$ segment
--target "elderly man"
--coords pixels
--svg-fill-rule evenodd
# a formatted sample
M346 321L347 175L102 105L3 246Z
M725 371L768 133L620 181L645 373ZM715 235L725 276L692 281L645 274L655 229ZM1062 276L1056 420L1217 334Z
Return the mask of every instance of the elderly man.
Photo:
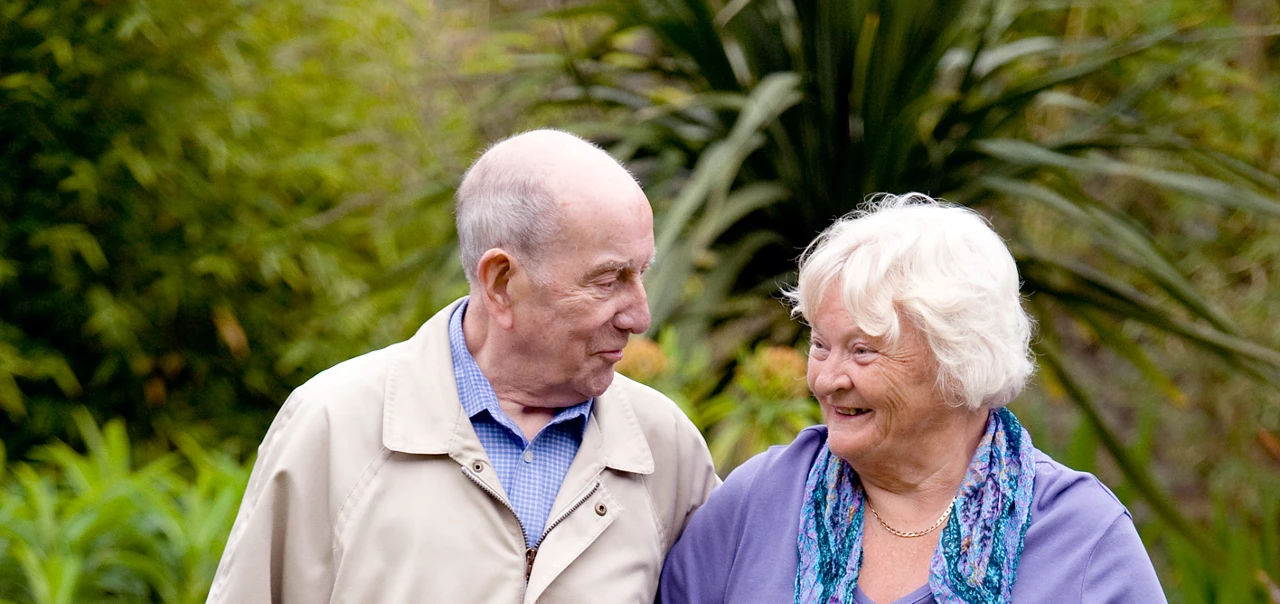
M649 310L641 278L654 254L651 210L643 192L626 170L599 148L564 132L541 130L515 136L492 147L469 170L457 194L458 231L470 295L434 315L411 339L332 367L292 393L267 433L209 595L210 602L652 602L665 553L718 481L705 444L694 426L668 398L612 372L630 335L649 328Z

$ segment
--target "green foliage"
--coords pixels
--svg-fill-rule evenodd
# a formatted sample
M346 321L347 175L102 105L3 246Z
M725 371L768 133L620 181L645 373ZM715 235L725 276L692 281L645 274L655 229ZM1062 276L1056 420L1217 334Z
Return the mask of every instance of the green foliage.
M687 349L682 347L675 331L670 328L663 330L657 343L641 336L631 339L617 371L652 386L677 401L705 436L717 467L723 475L771 445L790 442L801 429L822 422L818 406L809 396L804 355L794 348L761 344L753 349L739 349L736 370L722 381L719 373L707 370L711 355L706 341Z
M59 442L36 448L29 463L15 463L0 481L0 599L43 604L94 601L157 601L174 603L204 601L251 470L225 453L206 450L187 437L176 442L181 453L168 453L138 466L122 421L114 420L99 428L86 411L72 414L88 450L81 452Z
M0 174L0 410L0 431L15 456L52 435L67 434L68 410L81 403L104 416L134 417L131 427L145 433L153 422L218 417L226 431L257 437L289 388L329 364L408 335L424 311L438 307L460 291L460 272L453 269L449 195L475 140L457 90L429 87L429 64L444 47L432 37L449 16L398 3L215 0L181 3L4 0L0 7Z
M1267 505L1263 525L1257 526L1249 519L1240 517L1226 501L1218 500L1213 503L1211 528L1216 542L1223 546L1220 558L1207 563L1203 551L1199 551L1196 546L1176 537L1165 535L1159 537L1171 560L1171 582L1179 586L1179 594L1182 600L1189 603L1234 602L1280 602L1280 590L1277 586L1275 573L1277 553L1276 536L1280 532L1277 520L1280 516L1280 493L1273 492Z

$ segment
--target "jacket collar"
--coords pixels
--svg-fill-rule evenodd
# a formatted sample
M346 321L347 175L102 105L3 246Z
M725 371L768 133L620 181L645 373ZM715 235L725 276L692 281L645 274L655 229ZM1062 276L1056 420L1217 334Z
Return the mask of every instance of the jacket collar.
M448 321L454 309L462 302L460 298L434 315L408 340L398 345L392 359L384 396L383 425L383 446L392 451L410 454L448 454L452 456L483 454L483 449L461 404L454 376L448 339ZM596 450L600 463L612 469L641 474L653 473L654 467L652 454L627 391L633 388L627 379L615 374L613 383L594 403L579 452Z

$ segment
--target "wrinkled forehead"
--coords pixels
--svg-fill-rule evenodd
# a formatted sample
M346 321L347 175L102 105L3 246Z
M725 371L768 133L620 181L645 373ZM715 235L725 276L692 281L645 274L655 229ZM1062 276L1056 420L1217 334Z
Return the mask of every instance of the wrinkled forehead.
M650 267L656 255L651 219L633 212L616 212L611 204L598 211L580 211L584 206L577 204L562 214L561 225L556 237L544 246L541 254L547 264L553 267L559 279L581 281L610 273L643 273Z

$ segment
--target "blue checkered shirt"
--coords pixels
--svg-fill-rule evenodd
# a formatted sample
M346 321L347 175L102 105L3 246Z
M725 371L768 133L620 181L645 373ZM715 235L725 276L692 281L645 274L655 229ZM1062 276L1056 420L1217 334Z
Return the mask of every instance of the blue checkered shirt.
M455 378L462 407L470 418L475 431L523 528L527 546L534 547L539 543L559 489L580 445L594 398L563 409L528 442L524 434L501 409L491 384L481 371L466 345L462 328L462 319L468 303L465 299L451 315L449 327L449 338Z

